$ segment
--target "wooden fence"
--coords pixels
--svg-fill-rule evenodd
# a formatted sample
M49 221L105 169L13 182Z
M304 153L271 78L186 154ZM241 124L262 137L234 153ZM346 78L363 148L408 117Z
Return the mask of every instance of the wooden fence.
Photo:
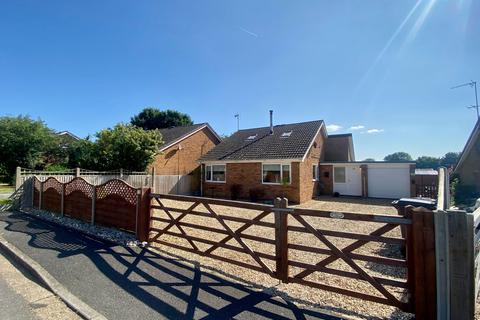
M142 199L149 196L150 189L146 188L136 188L119 179L112 179L103 184L95 186L84 179L77 177L67 183L63 183L52 177L42 181L35 177L32 180L32 200L33 208L44 210L77 219L94 224L117 228L126 231L135 233L140 236L138 223L140 215L149 210L149 206Z
M150 187L154 192L161 193L185 195L192 195L199 194L199 181L195 181L200 179L193 175L157 175L154 173L125 171L121 169L117 171L92 171L78 168L69 170L56 172L32 170L17 167L16 182L16 190L20 189L25 182L34 177L43 182L52 177L62 183L67 183L78 177L82 178L89 183L95 185L100 185L105 183L110 180L115 179L123 180L130 185L137 188Z
M450 209L448 171L441 169L439 175L437 210L432 211L421 208L406 207L404 216L336 212L288 207L287 199L276 199L273 206L269 205L180 195L150 193L150 188L135 188L122 180L114 179L97 186L80 177L76 177L67 182L61 182L51 176L43 181L35 177L29 179L22 185L23 194L30 194L30 202L35 207L92 223L96 223L136 233L137 239L168 246L267 274L286 283L295 283L396 307L402 310L415 313L417 319L473 319L480 275L480 208L473 213ZM401 279L375 274L365 267L365 263L401 269L407 277ZM367 283L374 290L360 290L356 287L348 287L348 282L325 283L312 275L319 274ZM370 249L375 244L384 247L394 246L406 248L405 256L382 255ZM372 226L361 231L335 230L339 221L350 221L350 225L367 225ZM338 268L338 262L346 263L347 269ZM401 237L400 227L406 232ZM397 294L404 289L403 297ZM309 261L301 260L308 256Z
M276 199L274 206L218 199L160 194L150 194L154 202L151 206L148 241L194 253L267 274L284 282L297 283L369 301L397 307L402 310L419 314L421 319L435 319L435 243L432 211L421 211L407 208L407 217L385 215L338 212L293 208L289 208L286 199ZM372 286L374 290L363 292L352 290L344 287L321 283L307 278L315 272L351 279L364 281ZM406 258L393 258L353 252L371 243L406 246L407 250ZM314 219L325 219L333 224L339 219L352 221L359 224L366 223L379 225L367 233L359 233L333 230L321 227L323 223L315 223ZM405 269L407 276L405 281L371 275L358 261ZM405 239L387 234L400 226L404 226L407 230ZM318 259L317 263L305 263L296 259L306 255L314 255ZM298 243L293 233L313 236L314 240ZM239 217L221 213L226 208L231 211L250 210L249 214L242 212ZM332 268L336 261L344 262L353 272ZM332 238L353 241L345 247ZM184 241L185 245L181 245L176 241L166 241L166 237L173 237ZM402 298L392 292L405 289L408 293ZM233 251L236 255L216 254L219 250ZM248 255L252 263L247 263L245 258L240 258L238 254ZM263 228L261 232L251 230L254 226ZM192 217L201 217L193 223ZM160 216L151 212L158 211ZM429 296L433 293L433 299Z

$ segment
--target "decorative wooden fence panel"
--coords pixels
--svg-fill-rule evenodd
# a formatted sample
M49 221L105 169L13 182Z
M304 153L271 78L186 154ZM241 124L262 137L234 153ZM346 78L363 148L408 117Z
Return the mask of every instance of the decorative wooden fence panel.
M151 217L149 242L155 243L190 252L268 274L286 283L291 282L395 307L408 312L415 312L421 319L435 319L435 243L432 211L407 207L407 217L387 215L334 212L287 207L287 199L276 199L274 206L216 199L162 194L152 194ZM344 230L334 231L339 220L352 221L351 225L368 224L368 232L351 232ZM395 245L400 256L378 255L379 250ZM386 270L395 269L398 273L393 276L387 272L379 274L371 271L367 264ZM323 282L330 277L345 278L353 281ZM401 237L400 226L406 229L406 238ZM400 254L401 247L406 247L406 257ZM354 281L363 283L358 289ZM301 261L308 256L309 261ZM232 212L240 213L235 217ZM405 275L399 278L397 274Z
M64 185L64 211L63 213L67 216L78 219L88 222L91 222L92 216L92 204L94 195L95 187L91 184L86 181L82 178L75 178Z
M82 220L94 224L98 224L137 233L139 214L148 215L149 208L147 203L143 202L143 207L141 200L148 189L141 189L132 187L122 180L114 179L107 182L99 186L94 186L82 178L76 178L69 182L64 184L52 177L42 182L34 176L32 185L33 201L33 207L44 210Z
M116 180L111 180L99 186L95 187L96 202L95 203L95 222L102 225L110 226L129 231L135 232L136 228L138 193L137 189L130 186L126 183L124 181L115 179Z
M55 178L51 177L46 180L46 181L42 183L42 196L41 209L48 211L62 213L62 202L63 184Z

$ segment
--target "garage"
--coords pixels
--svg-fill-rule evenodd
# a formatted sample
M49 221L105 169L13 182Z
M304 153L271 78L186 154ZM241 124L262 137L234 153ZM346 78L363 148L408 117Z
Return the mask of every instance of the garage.
M376 198L389 198L396 199L404 197L410 197L410 168L408 164L370 164L368 167L368 196Z
M359 196L377 198L397 199L401 198L414 196L415 188L412 188L413 178L410 176L414 174L415 166L414 162L370 162L347 162L321 163L321 172L331 172L331 175L325 175L322 180L324 184L324 189L326 194L331 193L338 194L342 196Z

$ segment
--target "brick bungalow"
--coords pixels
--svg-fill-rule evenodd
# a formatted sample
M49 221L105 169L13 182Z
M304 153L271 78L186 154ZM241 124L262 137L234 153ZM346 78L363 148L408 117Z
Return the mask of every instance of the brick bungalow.
M294 203L302 203L319 194L318 166L324 155L325 142L327 137L324 121L314 121L240 130L222 142L205 155L200 158L202 169L202 195L209 197L216 197L237 199L262 200L270 200L278 196L284 196Z
M204 155L222 141L216 132L212 129L208 123L202 123L189 126L183 126L160 130L164 141L159 153L151 166L154 168L157 175L190 175L200 173L198 160Z

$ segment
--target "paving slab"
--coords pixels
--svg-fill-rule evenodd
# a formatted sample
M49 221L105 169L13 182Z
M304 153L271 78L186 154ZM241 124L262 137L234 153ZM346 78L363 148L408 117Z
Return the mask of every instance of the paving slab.
M2 213L0 217L0 234L8 241L37 262L74 295L108 319L296 319L343 319L329 312L313 308L298 306L281 298L229 280L202 269L199 265L192 264L157 253L146 248L128 247L113 244L95 239L78 232L67 230L55 224L43 221L24 213Z

